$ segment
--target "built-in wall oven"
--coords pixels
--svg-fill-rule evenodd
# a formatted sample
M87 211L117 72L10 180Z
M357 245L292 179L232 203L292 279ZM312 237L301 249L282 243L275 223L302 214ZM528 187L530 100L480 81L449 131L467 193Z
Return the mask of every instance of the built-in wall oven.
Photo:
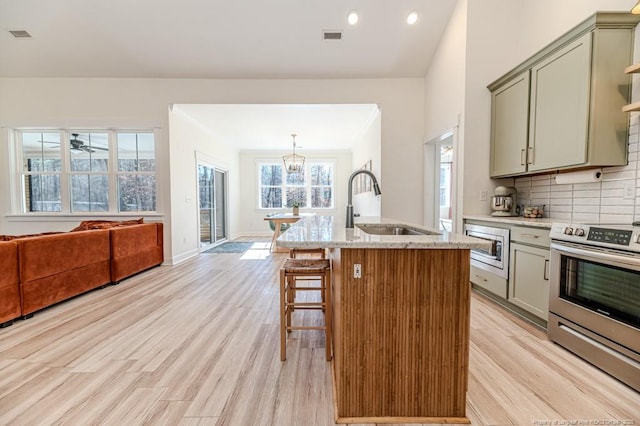
M471 265L492 273L505 279L508 279L509 251L509 229L468 223L464 225L464 235L484 239L492 244L488 250L472 249L470 254L471 260Z
M551 268L548 333L550 339L563 346L640 392L640 228L625 226L553 224L550 234L552 240L550 263Z

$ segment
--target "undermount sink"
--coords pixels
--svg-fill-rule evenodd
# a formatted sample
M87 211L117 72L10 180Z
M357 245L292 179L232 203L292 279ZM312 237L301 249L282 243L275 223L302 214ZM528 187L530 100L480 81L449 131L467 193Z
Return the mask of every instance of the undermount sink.
M405 226L393 225L385 225L381 224L369 225L364 224L360 225L356 225L359 229L366 233L376 235L440 235L439 233L426 230L419 229L413 228L409 228Z

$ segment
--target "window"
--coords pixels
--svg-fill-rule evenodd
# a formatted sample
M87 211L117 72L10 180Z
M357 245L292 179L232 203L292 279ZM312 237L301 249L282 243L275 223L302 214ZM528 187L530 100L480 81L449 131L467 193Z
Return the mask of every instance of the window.
M118 179L119 211L154 211L156 202L155 197L156 180L155 175L155 149L154 137L152 133L118 133L117 137Z
M259 162L258 169L260 195L259 208L269 209L274 208L291 208L296 201L301 208L333 208L333 176L334 164L330 162L316 162L307 160L302 173L286 173L284 166L281 162Z
M21 174L23 212L125 212L156 211L155 145L153 132L88 131L17 131L18 146L22 161Z
M108 133L97 132L93 133L73 133L70 142L70 166L71 212L104 212L109 211L109 164Z
M34 212L57 212L62 210L61 199L61 176L62 164L60 150L55 148L60 146L60 133L31 132L22 134L22 170L24 193L24 199L27 211Z

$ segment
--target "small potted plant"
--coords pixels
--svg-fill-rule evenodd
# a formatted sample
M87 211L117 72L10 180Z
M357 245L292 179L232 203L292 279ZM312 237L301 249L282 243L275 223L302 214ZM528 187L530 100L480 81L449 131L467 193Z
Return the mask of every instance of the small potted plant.
M293 201L293 205L292 203L293 209L293 214L294 216L298 216L299 215L299 211L300 203L297 201Z

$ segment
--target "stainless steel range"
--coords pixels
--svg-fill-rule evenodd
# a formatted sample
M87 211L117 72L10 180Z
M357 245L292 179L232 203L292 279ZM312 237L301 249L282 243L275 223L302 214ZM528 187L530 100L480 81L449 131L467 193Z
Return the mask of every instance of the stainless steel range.
M640 227L616 225L553 224L550 234L552 240L550 264L551 268L548 333L550 339L563 346L640 392Z

